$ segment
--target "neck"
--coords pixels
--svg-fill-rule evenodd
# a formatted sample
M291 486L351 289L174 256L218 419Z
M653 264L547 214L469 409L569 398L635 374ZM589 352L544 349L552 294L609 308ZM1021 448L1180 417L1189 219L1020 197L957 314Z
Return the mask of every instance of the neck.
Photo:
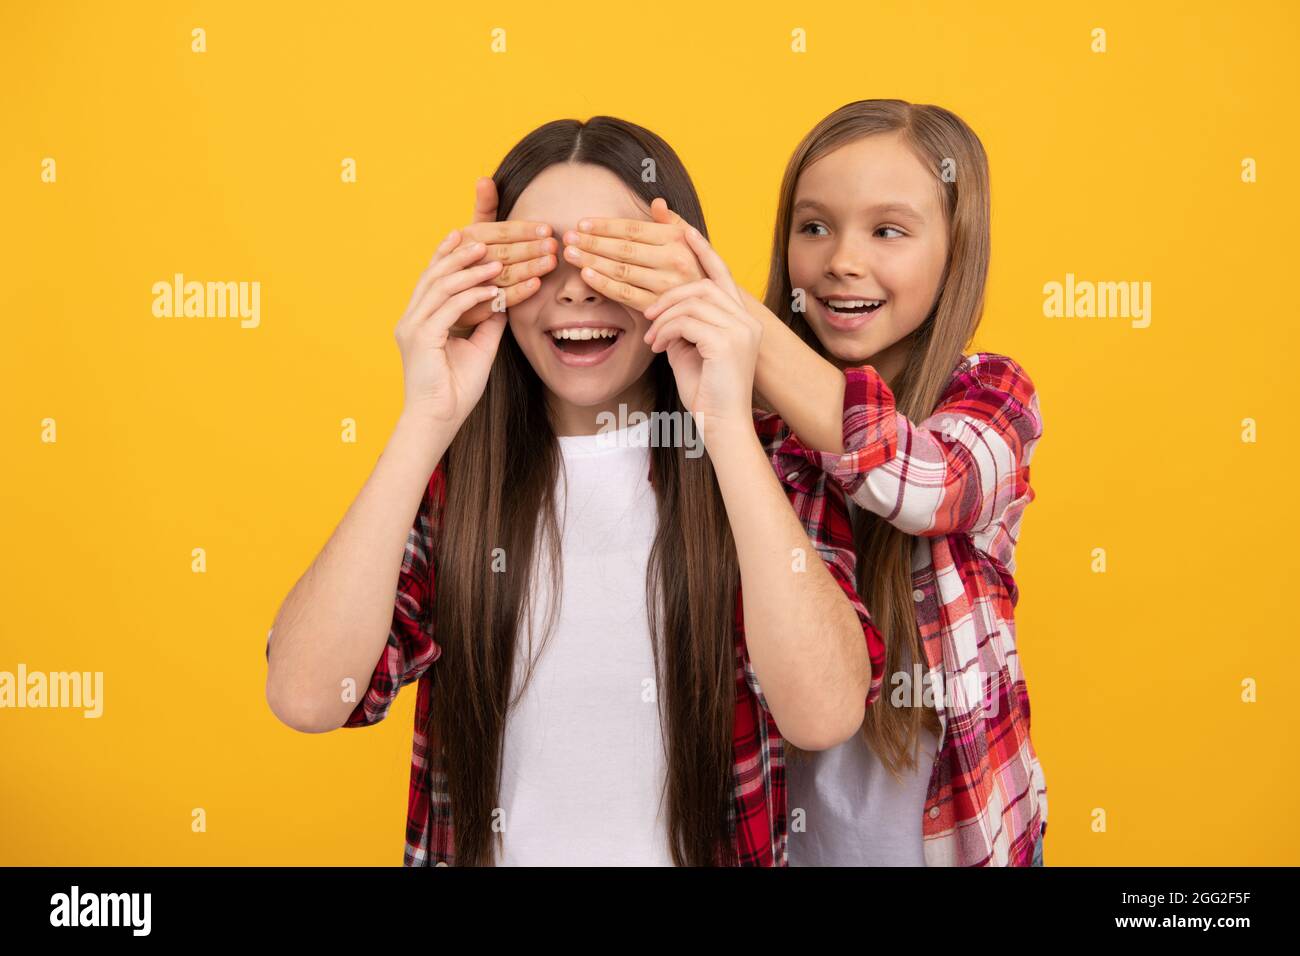
M844 360L834 356L829 356L830 360L841 370L862 365L871 365L891 389L895 387L896 381L905 367L911 346L911 340L909 336L864 359L854 360Z
M605 412L612 413L618 421L623 418L618 414L620 405L626 406L626 416L638 411L648 414L653 408L653 387L648 373L632 383L620 393L606 401L595 405L585 406L574 404L548 391L547 398L553 428L557 436L576 436L597 434L603 429L598 417Z

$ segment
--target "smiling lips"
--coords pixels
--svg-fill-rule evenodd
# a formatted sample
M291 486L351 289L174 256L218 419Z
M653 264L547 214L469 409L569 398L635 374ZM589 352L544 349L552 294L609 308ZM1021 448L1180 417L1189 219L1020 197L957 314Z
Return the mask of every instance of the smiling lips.
M573 367L589 367L601 363L612 354L623 333L619 328L599 326L578 326L552 329L547 332L556 355L563 364Z
M871 316L885 304L885 299L863 298L854 298L842 296L819 296L815 298L821 306L829 324L839 331L853 331L864 325Z

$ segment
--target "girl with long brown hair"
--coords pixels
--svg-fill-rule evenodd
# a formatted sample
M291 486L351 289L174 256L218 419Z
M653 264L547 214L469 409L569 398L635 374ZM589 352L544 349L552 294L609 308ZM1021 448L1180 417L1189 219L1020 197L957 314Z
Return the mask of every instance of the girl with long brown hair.
M372 724L384 718L400 686L419 680L405 859L406 864L785 864L786 839L782 740L816 751L851 737L881 682L884 647L853 588L849 523L844 508L797 511L768 464L778 433L756 431L751 404L760 323L732 298L689 327L665 355L645 344L646 318L586 285L577 269L556 259L554 235L593 215L649 223L652 202L680 211L683 234L705 230L698 200L680 159L655 133L610 117L548 123L521 139L479 191L475 222L440 244L396 330L407 384L404 412L371 477L322 551L285 600L268 640L268 703L286 724L311 733ZM734 291L724 268L712 279Z
M850 497L860 593L886 640L889 699L869 709L859 735L842 745L791 763L791 805L806 812L806 830L790 839L793 864L1041 865L1047 803L1042 771L1029 735L1029 702L1015 646L1014 550L1024 508L1033 499L1028 464L1042 431L1037 395L1022 367L1004 355L965 352L981 317L989 258L989 174L984 148L968 125L947 109L890 99L849 103L819 122L794 151L782 179L765 303L744 295L749 311L763 323L756 389L796 434L773 455L773 465L790 483L815 495L827 480ZM706 242L688 236L666 251L628 242L618 222L566 236L566 255L595 287L645 311L656 350L676 341L683 303L721 301L729 295L707 276L716 255ZM675 223L670 211L656 210L656 221Z

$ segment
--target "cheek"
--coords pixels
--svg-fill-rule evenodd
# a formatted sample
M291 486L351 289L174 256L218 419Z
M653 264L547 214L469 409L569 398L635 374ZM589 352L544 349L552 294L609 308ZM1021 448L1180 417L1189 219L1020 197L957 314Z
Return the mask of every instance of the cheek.
M787 266L792 288L802 288L807 287L820 271L820 267L817 255L803 244L796 242L787 242Z
M897 300L911 306L925 309L937 293L943 262L940 257L937 261L932 249L918 247L908 250L907 254L882 263L877 273L878 279L885 288L886 293Z
M535 300L536 295L523 302L509 308L507 312L507 318L508 326L517 338L522 334L530 333L537 325L540 306Z
M629 309L624 310L633 322L633 329L631 333L637 342L640 342L652 324L646 320L643 313Z

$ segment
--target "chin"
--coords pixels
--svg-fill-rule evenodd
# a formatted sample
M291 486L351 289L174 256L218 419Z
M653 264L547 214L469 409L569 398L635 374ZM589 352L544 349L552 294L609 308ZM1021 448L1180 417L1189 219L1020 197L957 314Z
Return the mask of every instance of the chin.
M854 333L847 333L809 323L814 334L829 356L845 366L856 366L867 364L876 351L868 340L870 336Z
M579 408L607 405L619 396L626 386L623 377L605 373L597 374L563 371L543 381L547 388L556 398L566 403Z

